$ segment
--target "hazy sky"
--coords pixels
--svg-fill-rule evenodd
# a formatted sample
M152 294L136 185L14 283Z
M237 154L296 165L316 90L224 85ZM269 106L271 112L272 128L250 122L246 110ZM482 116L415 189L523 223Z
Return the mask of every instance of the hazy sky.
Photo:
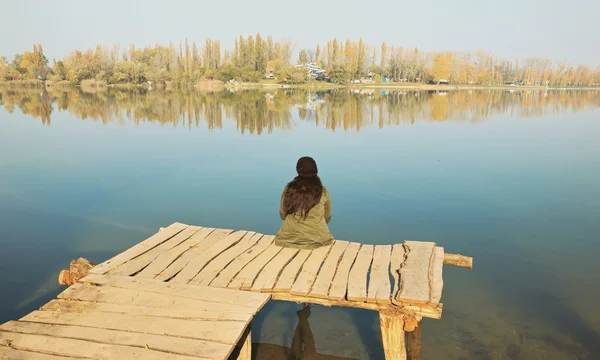
M80 1L68 0L0 0L2 12L0 24L0 54L12 58L15 53L30 49L33 43L42 43L47 57L62 57L75 48L84 49L100 44L105 45L134 43L137 47L187 39L202 42L206 38L220 39L223 47L229 48L238 34L272 34L274 38L287 38L297 41L297 47L313 47L317 41L322 43L331 38L358 40L361 36L369 44L378 44L382 41L405 47L418 47L423 50L486 50L513 61L515 57L535 56L600 66L600 31L597 24L600 11L600 0L413 0L409 1L383 0L356 1L350 0L303 0L294 2L278 0L213 1L141 0L137 2L125 0Z

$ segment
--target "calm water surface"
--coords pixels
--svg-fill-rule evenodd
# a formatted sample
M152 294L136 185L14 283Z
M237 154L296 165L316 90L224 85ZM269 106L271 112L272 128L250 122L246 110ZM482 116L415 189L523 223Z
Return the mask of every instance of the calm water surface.
M62 290L57 284L57 273L79 255L99 263L173 222L275 233L279 227L278 202L284 184L294 176L295 159L306 154L316 158L322 179L331 192L334 212L331 228L336 238L375 244L391 244L407 239L435 241L448 251L475 256L474 270L445 267L444 314L442 321L424 320L424 359L600 359L600 262L600 92L456 92L442 93L383 91L282 92L225 92L210 94L146 91L83 92L75 89L22 92L0 88L0 322L19 317L42 305ZM309 320L319 353L357 359L382 359L377 313L314 306ZM290 347L297 322L299 305L272 301L254 322L254 341Z

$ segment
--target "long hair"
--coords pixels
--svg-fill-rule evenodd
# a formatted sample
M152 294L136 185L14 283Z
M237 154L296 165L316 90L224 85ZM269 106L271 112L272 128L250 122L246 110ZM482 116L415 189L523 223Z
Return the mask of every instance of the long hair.
M286 215L293 214L299 214L306 219L310 210L319 203L323 192L323 186L319 177L315 175L316 176L306 177L297 176L288 184L284 196L284 208Z

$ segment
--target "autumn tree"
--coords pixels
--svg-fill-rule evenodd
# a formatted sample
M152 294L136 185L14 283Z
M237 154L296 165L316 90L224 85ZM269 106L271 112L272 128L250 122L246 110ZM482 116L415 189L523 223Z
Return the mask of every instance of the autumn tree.
M434 80L439 83L441 81L448 81L450 76L450 55L446 53L438 53L434 58L434 62L432 67L430 73Z

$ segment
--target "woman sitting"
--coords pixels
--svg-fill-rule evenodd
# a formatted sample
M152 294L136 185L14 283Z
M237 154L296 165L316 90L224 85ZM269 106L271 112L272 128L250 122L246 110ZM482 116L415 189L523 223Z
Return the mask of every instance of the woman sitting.
M327 189L323 186L319 177L316 162L311 157L303 157L298 160L296 168L298 174L284 189L280 203L280 216L284 221L275 238L275 244L284 247L290 247L302 249L313 249L323 246L330 245L333 241L333 237L327 225L331 219L331 201Z

